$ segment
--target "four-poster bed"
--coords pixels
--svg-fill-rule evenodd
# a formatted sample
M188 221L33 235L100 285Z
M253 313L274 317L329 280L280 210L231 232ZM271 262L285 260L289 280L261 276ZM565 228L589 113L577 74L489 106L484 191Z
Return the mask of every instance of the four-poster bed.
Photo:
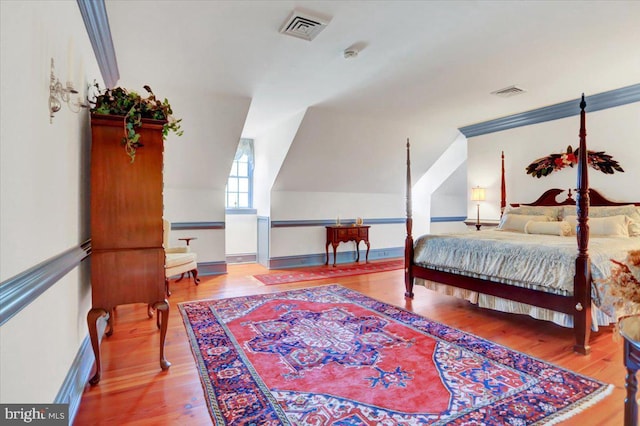
M507 300L572 316L575 339L574 350L582 354L590 353L589 340L592 324L592 262L589 251L590 231L588 221L590 206L619 206L639 203L619 203L610 201L596 191L589 188L587 171L588 155L586 144L585 109L586 104L583 96L581 103L578 162L576 200L572 198L570 190L566 200L559 202L555 198L564 190L550 189L534 202L520 206L575 206L576 221L577 255L575 249L575 240L566 236L561 244L570 244L570 257L571 276L567 282L565 273L565 289L553 288L558 283L552 282L551 289L532 284L528 277L536 272L540 275L540 269L513 283L480 269L472 273L456 269L458 265L446 267L429 265L429 256L417 251L429 244L428 236L422 236L415 243L412 234L410 147L407 140L407 178L405 264L405 296L412 299L414 281L440 284L463 291ZM483 233L492 233L495 240L504 239L509 232L481 231L468 234L468 240L457 240L459 245L448 254L460 265L466 263L460 258L455 258L463 245L485 244L478 241ZM508 244L499 249L478 250L478 245L474 246L475 253L496 251L521 252L510 248L513 241L491 241L497 245ZM503 154L502 159L502 186L501 213L506 209L506 197ZM528 250L537 244L543 247L542 236L528 237ZM523 263L538 263L534 252L522 249L523 256L529 259ZM625 250L639 242L640 237L632 237ZM435 243L438 251L433 253L441 253L448 251ZM559 272L547 274L554 277L564 274ZM601 249L602 243L597 241L597 250Z

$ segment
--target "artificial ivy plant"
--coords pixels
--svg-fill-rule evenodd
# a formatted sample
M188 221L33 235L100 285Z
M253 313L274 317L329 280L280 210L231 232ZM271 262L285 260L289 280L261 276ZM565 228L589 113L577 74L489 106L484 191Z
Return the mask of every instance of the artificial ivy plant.
M124 116L124 135L122 139L122 143L128 156L134 162L137 149L143 146L140 140L140 134L136 132L136 128L141 127L143 118L165 121L162 131L164 139L171 131L180 137L183 133L180 124L182 120L174 118L171 106L166 98L162 102L158 100L148 85L143 86L148 93L148 97L144 98L137 93L120 87L101 90L98 83L94 83L97 93L94 100L90 102L91 106L90 111L95 114Z

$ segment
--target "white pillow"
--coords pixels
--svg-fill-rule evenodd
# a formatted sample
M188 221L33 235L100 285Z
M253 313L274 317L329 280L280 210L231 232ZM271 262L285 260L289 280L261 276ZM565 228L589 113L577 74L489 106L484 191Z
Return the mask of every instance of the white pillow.
M622 215L628 216L630 220L628 232L630 236L640 236L640 207L630 204L631 205L615 206L589 206L589 217L592 218L606 217ZM560 215L564 218L576 215L576 206L564 206Z
M571 226L569 222L563 221L544 222L534 221L529 221L525 226L525 233L532 234L556 235L563 236L567 236L571 235Z
M505 209L505 213L524 215L549 216L552 220L556 220L560 215L561 211L560 207L552 206L523 206L515 207L509 206Z
M618 216L598 217L589 217L588 224L590 231L590 235L595 236L618 236L629 237L629 227L630 219L624 215L616 215ZM577 216L573 215L574 216L566 216L565 221L570 222L572 234L575 235L577 227Z
M614 206L589 206L589 217L603 217L619 215L629 215L634 213L636 206L632 205ZM577 208L575 204L573 205L562 206L561 211L561 217L565 217L575 215L577 215Z
M635 214L629 215L630 221L629 228L629 232L630 236L640 236L640 207L636 207L635 212Z
M525 233L525 228L526 224L530 221L547 222L551 221L551 218L547 216L533 215L523 215L517 214L505 213L502 218L498 226L498 230L521 232Z

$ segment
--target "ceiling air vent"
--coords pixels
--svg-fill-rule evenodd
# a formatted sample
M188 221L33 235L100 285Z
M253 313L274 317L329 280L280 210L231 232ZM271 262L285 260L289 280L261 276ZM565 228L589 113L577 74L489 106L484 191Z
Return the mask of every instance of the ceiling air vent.
M298 11L294 11L284 23L280 30L281 33L306 40L311 41L325 28L328 23L327 20L305 13Z
M491 92L491 94L502 97L509 97L527 92L523 89L514 85L513 85L493 92Z

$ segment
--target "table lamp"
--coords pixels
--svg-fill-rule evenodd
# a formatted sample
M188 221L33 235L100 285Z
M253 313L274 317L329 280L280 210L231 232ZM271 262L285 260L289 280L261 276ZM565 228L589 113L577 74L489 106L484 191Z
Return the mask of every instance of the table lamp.
M479 231L481 226L479 217L480 201L484 201L485 199L485 188L479 187L480 186L472 188L471 200L473 201L477 201L477 213L476 230Z

